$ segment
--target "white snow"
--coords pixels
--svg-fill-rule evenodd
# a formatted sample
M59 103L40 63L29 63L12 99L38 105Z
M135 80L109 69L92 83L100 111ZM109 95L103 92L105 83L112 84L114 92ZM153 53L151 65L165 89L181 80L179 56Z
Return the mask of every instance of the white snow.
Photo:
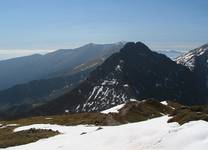
M131 97L130 102L139 102L138 100L134 99L133 100ZM140 101L141 102L145 102L145 100L141 100L143 101Z
M161 101L163 102L159 102L162 104L168 106L168 103L167 101ZM174 107L170 106L169 107L172 109L176 109Z
M20 125L18 124L9 124L2 126L1 124L0 127L1 125L0 129L6 128L9 127L14 127Z
M114 113L119 113L119 110L125 106L126 102L122 104L121 104L106 110L100 112L105 114ZM135 99L129 99L130 102L136 102L140 103L141 102L145 102L145 100L139 101Z
M90 100L92 96L93 96L95 92L99 87L97 86L95 87L94 87L92 92L88 99L89 100Z
M167 101L163 101L161 102L160 103L167 106L168 105Z
M65 113L69 113L69 110L67 109L66 108Z
M118 83L116 79L112 79L110 80L105 80L100 84L103 85L114 85Z
M119 65L117 65L115 69L117 71L122 71L121 66Z
M109 109L102 111L101 113L105 114L114 113L119 113L119 110L124 107L125 104L121 104L119 105L118 105Z
M125 87L129 87L129 85L127 84L122 85Z
M103 91L103 86L101 86L98 90L94 98L95 100L99 94Z
M30 126L22 127L15 129L16 133L18 131L27 130L31 128L44 129L48 129L57 130L63 134L53 137L47 139L43 139L36 142L20 146L12 147L6 149L9 150L37 150L41 149L60 150L84 150L148 150L197 150L207 150L208 144L208 123L204 121L198 121L190 122L181 126L176 123L167 123L169 116L165 116L137 123L131 123L119 126L106 126L99 130L97 126L85 126L81 125L77 126L69 126L49 125L51 124L44 125L39 124ZM85 132L87 134L80 135Z

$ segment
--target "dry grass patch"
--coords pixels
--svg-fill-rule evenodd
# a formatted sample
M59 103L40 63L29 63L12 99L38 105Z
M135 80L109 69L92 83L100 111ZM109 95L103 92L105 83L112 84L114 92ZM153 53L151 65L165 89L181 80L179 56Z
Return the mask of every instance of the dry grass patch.
M18 124L22 126L36 124L50 124L67 125L65 126L73 125L86 124L103 125L104 121L106 117L106 115L105 114L97 113L77 113L75 114L68 114L52 116L43 116L27 118L15 120L7 121L0 121L0 124Z
M59 134L59 132L57 131L47 130L37 129L33 129L17 132L13 132L14 127L6 127L8 128L4 128L0 129L0 148L4 148L12 146L14 146L26 144L33 142L35 142L39 140L44 138L48 138Z
M208 117L207 108L208 108L205 104L205 106L189 106L191 107L186 106L182 106L179 108L174 110L171 114L172 118L167 122L178 122L179 124L183 124L188 122L190 121L194 121L201 120L208 121Z

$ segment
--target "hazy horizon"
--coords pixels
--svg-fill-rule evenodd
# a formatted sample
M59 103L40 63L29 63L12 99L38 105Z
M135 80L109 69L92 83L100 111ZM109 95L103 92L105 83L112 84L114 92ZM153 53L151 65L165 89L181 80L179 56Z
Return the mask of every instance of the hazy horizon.
M62 49L73 49L89 44L89 43L86 44L78 46L76 46L68 48L51 49L21 49L14 49L0 50L0 61L19 57L27 56L35 54L45 54L56 51ZM146 45L149 46L152 50L157 51L173 51L171 50L177 51L186 52L190 50L198 47L202 45L189 45L189 48L187 48L183 47L185 45L180 45L181 47L181 49L177 49L173 47L165 48L169 46L170 45L163 45L163 48L162 45L156 45L152 44L154 45ZM103 43L93 43L96 44L105 44ZM113 44L111 43L104 43L107 44ZM118 43L120 42L116 42L114 43Z

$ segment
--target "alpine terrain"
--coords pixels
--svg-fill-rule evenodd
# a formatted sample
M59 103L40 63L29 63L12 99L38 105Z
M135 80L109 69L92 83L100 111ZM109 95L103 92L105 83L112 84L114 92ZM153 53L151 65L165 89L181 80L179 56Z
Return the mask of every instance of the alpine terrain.
M102 64L90 73L89 77L76 88L69 92L41 106L35 108L25 115L44 115L68 112L87 112L100 111L128 101L132 98L136 98L137 100L141 100L145 98L155 98L161 100L172 100L188 105L201 103L199 99L197 99L198 95L197 89L195 87L194 77L191 71L183 65L177 64L169 58L162 54L159 54L150 50L147 46L140 42L135 43L131 42L125 45L119 52L112 55Z

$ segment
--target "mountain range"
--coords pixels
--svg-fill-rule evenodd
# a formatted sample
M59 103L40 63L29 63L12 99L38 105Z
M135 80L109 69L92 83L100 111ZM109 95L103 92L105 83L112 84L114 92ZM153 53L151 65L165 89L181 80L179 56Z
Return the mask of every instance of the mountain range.
M24 112L18 115L20 116L29 115L49 115L60 114L66 112L84 112L101 111L122 103L127 102L132 98L139 100L147 98L155 98L161 100L173 100L183 104L201 104L200 96L196 87L195 89L195 79L193 73L185 66L177 63L166 56L152 51L144 44L140 42L135 43L133 42L129 42L118 52L113 54L94 70L89 74L88 78L72 90L40 106L34 107L26 113Z
M72 69L57 72L49 77L49 79L44 79L33 81L15 86L0 92L0 98L4 97L6 99L1 101L2 111L0 115L7 118L14 117L23 117L37 115L48 115L61 114L67 112L88 112L101 111L112 107L122 103L127 102L132 98L139 100L147 98L153 98L161 100L172 100L186 105L199 104L203 104L207 103L206 88L202 87L200 83L203 83L199 76L203 71L199 70L198 72L194 71L181 60L183 60L189 64L186 58L191 52L195 59L195 54L198 61L198 51L202 51L202 47L206 51L206 45L182 55L174 61L169 58L160 52L155 52L151 50L144 44L140 42L130 42L126 44L120 43L112 45L106 49L104 45L98 47L104 48L103 52L96 55L90 60L83 60L81 64L77 65ZM90 48L99 46L94 44L89 44L81 47L82 51L88 52ZM10 112L10 115L3 113L6 110ZM87 50L82 50L83 47L87 48ZM53 55L56 53L61 53L58 51L53 53ZM200 63L206 64L206 62L204 61ZM85 56L81 55L80 58ZM204 75L206 77L206 71ZM27 109L21 109L26 107Z
M104 61L105 59L113 53L119 51L123 47L124 43L120 42L119 43L107 44L95 44L91 43L75 49L63 49L52 52L44 55L36 54L29 56L22 57L10 59L8 60L0 61L0 68L1 72L0 77L0 90L6 89L15 85L19 84L26 83L33 80L46 79L66 75L70 75L79 72L79 68L81 68L83 64L91 64L87 67L92 67L97 65Z

